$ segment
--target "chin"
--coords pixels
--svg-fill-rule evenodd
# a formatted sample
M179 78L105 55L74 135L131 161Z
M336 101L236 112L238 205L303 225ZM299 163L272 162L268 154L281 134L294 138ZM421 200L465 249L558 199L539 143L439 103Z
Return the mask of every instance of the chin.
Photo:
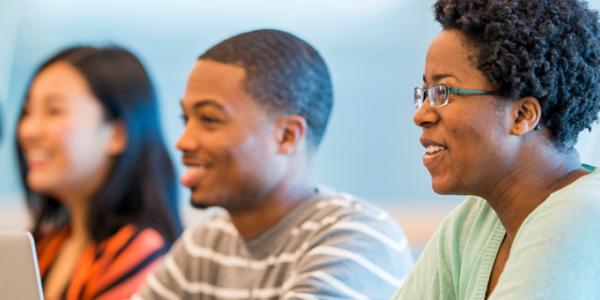
M192 194L190 197L190 203L192 207L199 209L204 209L210 207L215 205L210 204L210 202L205 200L206 199L200 199Z
M435 186L432 187L434 192L441 195L447 195L452 194L452 193L443 188L438 188Z
M190 203L193 208L200 209L206 209L212 206L204 203L196 202L193 200L191 200Z
M463 195L461 196L470 195L474 195L472 189L468 189L463 186L464 185L459 185L458 183L454 182L447 183L447 182L442 183L433 181L432 184L432 188L435 193L442 195Z
M432 178L432 188L435 193L442 195L447 195L456 194L454 188L453 190L452 185L442 181L443 180L437 180L434 178Z
M51 189L51 187L49 187L47 183L41 180L27 180L27 182L28 188L32 190L37 193L49 193Z
M204 195L200 195L196 194L192 189L190 197L190 203L192 207L199 209L205 209L210 207L217 206L216 201L213 199Z

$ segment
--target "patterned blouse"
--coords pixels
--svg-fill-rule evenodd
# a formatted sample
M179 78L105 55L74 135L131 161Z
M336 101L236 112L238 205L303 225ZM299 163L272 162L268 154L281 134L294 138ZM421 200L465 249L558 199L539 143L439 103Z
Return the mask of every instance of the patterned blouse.
M98 244L93 242L86 246L79 257L70 279L65 288L60 299L72 300L77 299L128 299L139 288L144 285L147 275L157 264L168 250L168 246L158 232L152 229L139 229L132 225L126 225L113 235ZM38 243L37 250L40 272L44 284L64 241L69 235L70 228L65 228L43 238Z

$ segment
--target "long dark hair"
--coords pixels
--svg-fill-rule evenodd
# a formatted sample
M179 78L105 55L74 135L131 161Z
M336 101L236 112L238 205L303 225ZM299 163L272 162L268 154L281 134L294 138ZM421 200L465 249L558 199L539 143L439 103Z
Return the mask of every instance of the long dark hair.
M88 83L92 91L103 107L107 120L121 122L126 130L127 141L125 150L117 157L107 179L91 198L89 207L87 229L93 240L99 242L110 236L126 224L133 224L141 228L152 228L158 231L168 243L172 243L180 232L181 226L178 209L178 194L174 167L165 147L158 111L157 96L151 80L142 63L128 50L118 47L72 47L59 52L41 65L32 76L32 80L43 70L55 62L65 62L76 68ZM33 234L37 239L48 230L56 230L66 225L70 221L65 207L58 201L50 196L37 193L29 188L26 179L28 170L19 144L17 141L21 180L26 192L27 202L34 221Z

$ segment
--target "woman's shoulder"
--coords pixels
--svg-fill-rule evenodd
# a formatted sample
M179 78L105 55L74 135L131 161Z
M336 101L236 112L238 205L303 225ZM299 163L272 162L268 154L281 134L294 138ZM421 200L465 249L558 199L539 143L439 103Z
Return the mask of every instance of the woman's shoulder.
M499 226L499 221L496 214L486 201L480 197L468 196L443 219L428 244L425 251L432 251L448 259L460 259L464 254L465 249L476 247L475 251L482 251L481 249L487 245L490 236L497 233ZM472 245L467 248L467 244Z
M525 245L537 240L539 245L548 245L548 251L568 252L572 253L582 251L587 251L586 248L595 249L600 246L600 233L593 229L600 227L600 171L597 169L591 173L580 178L566 187L552 194L525 219L516 236L515 243Z
M116 232L99 243L94 244L94 255L89 257L87 270L85 274L86 290L86 299L95 299L102 294L101 299L120 299L130 297L145 281L147 275L168 251L168 246L163 237L155 229L128 224L119 228Z
M594 259L600 246L600 232L595 229L600 227L600 175L597 170L581 177L570 185L554 193L527 217L519 229L512 245L510 258L506 264L503 274L494 293L497 298L526 299L534 298L555 299L595 299L600 292L598 288L600 260Z
M160 249L166 246L166 241L158 231L152 228L146 227L141 227L133 224L129 224L122 227L113 234L100 243L99 247L106 249L106 252L112 252L116 251L121 252L126 251L132 254L136 253L140 254Z
M550 227L557 226L562 227L577 223L586 222L600 222L599 214L600 216L600 169L596 169L589 174L583 176L567 186L553 193L528 216L522 226L527 226L536 225L536 223L542 223L543 227Z
M481 225L488 224L493 225L497 220L497 216L485 199L474 196L467 196L464 200L453 209L441 222L440 229L445 229L454 232L467 230L472 227L481 228Z

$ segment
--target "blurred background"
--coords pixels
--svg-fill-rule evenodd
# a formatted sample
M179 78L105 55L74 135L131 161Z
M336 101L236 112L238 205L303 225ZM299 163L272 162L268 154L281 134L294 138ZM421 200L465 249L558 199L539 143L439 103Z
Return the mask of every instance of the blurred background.
M260 28L274 28L288 31L306 40L318 49L327 61L334 81L335 105L329 127L317 159L316 176L322 184L358 196L382 207L394 215L406 231L415 252L419 252L443 216L459 203L461 197L435 195L431 189L429 176L420 159L424 151L417 140L421 132L412 122L412 87L421 84L425 53L430 41L441 29L434 21L431 7L435 1L411 0L250 0L190 1L107 0L103 1L43 0L1 0L0 5L0 105L3 134L0 150L0 229L26 229L28 221L17 171L14 137L15 125L25 88L34 70L43 60L64 47L79 44L107 45L118 44L130 49L144 61L154 80L160 95L163 126L173 158L181 171L180 157L173 146L182 130L179 105L188 74L198 55L216 43L234 34ZM584 162L600 165L600 129L590 133L584 131L577 146ZM201 216L189 207L187 190L181 190L181 204L186 223L191 224ZM589 1L591 8L600 9L600 0Z

